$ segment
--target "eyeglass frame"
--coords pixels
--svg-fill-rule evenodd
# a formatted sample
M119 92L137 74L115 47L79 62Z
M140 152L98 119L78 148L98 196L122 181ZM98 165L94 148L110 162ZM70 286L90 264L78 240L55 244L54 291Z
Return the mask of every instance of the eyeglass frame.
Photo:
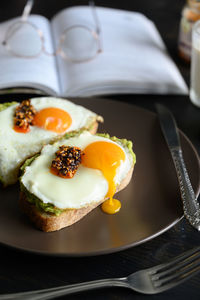
M28 20L28 16L29 18L34 2L34 0L28 0L24 8L22 13L21 20L18 21L14 23L7 29L4 40L2 41L2 45L13 55L17 57L30 59L35 58L39 56L43 53L50 56L55 56L60 55L64 60L68 60L72 62L83 62L91 60L95 58L98 54L102 52L101 30L100 23L98 18L94 1L89 1L89 6L90 6L92 10L92 14L95 25L95 30L92 29L88 26L80 24L73 25L66 28L65 28L60 37L58 45L56 50L52 53L48 53L45 48L45 38L43 32L36 25L29 21ZM89 31L97 43L97 50L96 54L92 57L87 59L81 60L75 60L66 55L62 49L61 46L62 45L67 32L77 27L80 28L80 27L85 29ZM9 32L9 29L16 25L21 23L22 24L28 24L32 26L36 31L40 38L41 42L41 50L35 55L26 56L24 55L19 55L12 50L8 42L10 36L6 37L6 36Z

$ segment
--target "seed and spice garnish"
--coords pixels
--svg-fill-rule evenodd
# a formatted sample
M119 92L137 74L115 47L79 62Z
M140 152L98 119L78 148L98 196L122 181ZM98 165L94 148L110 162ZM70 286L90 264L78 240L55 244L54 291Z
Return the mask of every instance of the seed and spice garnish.
M34 115L35 117L36 112L35 108L31 104L30 100L23 100L20 105L17 106L15 111L14 118L14 130L18 132L25 133L29 132L30 128L30 125L33 125Z
M50 170L52 174L59 176L63 178L72 178L75 174L81 162L82 155L84 155L83 151L79 148L77 147L73 147L62 145L56 153L56 155L55 159L53 159Z

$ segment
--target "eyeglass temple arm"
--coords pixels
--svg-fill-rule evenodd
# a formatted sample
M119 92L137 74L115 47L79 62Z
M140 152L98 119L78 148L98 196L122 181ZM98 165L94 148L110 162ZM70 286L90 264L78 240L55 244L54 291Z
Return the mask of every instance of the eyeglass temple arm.
M28 0L24 8L21 18L22 21L26 21L29 16L33 6L34 2L34 0ZM92 13L96 24L96 30L98 34L99 34L101 30L100 29L100 25L98 17L96 11L95 2L93 1L89 1L89 5L90 5L92 9Z
M96 30L97 34L100 34L101 30L100 27L100 23L97 15L95 3L94 1L89 1L89 5L92 9L92 12L96 27Z
M32 9L34 2L34 0L28 0L24 8L21 18L22 21L26 21L28 18Z
M21 17L21 21L25 22L29 16L33 5L34 4L34 0L28 0L25 6ZM14 35L17 29L13 30L15 31L10 32L10 34L6 36L6 37L2 42L3 45L6 45L7 44L7 40Z

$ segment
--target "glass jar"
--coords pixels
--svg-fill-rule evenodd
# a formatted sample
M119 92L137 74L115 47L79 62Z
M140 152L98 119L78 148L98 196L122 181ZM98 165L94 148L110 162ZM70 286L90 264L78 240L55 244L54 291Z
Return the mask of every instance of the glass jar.
M180 57L184 59L186 62L190 62L191 52L191 38L192 28L195 22L199 20L200 20L200 0L187 0L186 4L183 9L182 11L182 15L180 23L179 37L178 42L178 49Z

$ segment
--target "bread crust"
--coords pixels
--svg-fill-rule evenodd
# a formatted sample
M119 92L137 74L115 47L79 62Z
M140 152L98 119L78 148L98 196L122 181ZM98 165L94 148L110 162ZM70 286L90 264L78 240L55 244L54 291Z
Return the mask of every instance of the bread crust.
M96 120L92 126L89 132L92 134L95 134L96 133L98 128L98 124L99 124L97 120Z
M78 221L99 205L107 199L102 199L101 201L93 203L85 207L78 209L70 209L66 210L63 212L58 216L53 215L49 213L43 212L37 209L35 205L28 202L25 193L21 192L20 193L20 198L19 202L21 210L26 214L35 225L37 228L43 231L48 232L56 231L73 224ZM117 187L117 192L118 192L125 188L129 183L131 179L134 167L135 166L133 166L128 173L126 177L122 180L121 184Z

